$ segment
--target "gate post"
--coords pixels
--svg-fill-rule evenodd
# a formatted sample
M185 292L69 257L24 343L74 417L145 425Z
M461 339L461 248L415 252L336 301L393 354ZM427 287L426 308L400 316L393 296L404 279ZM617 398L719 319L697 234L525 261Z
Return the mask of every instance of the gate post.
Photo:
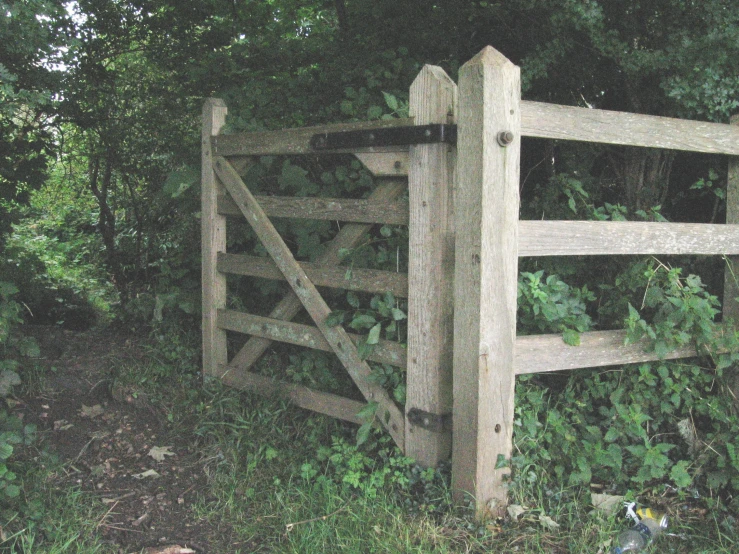
M213 167L211 137L218 135L225 122L227 111L225 103L221 99L209 98L204 102L202 118L201 203L202 291L203 374L204 378L217 375L218 367L227 363L227 351L226 332L217 326L217 311L226 307L226 276L217 270L217 252L226 252L226 217L218 214L217 207L218 196L223 193L223 186L218 182Z
M514 362L517 299L520 138L520 69L492 47L487 47L460 69L459 94L457 184L454 209L456 223L454 321L454 378L452 483L457 501L464 500L466 492L475 498L477 518L504 515L507 499L507 489L503 478L510 470L499 467L498 459L510 460L512 448L515 379Z
M445 143L412 145L409 154L409 256L408 341L405 454L424 466L435 466L451 454L451 429L448 422L452 407L453 286L454 268L453 187L455 148ZM455 123L457 86L441 67L425 65L410 88L410 115L415 118L415 125Z
M724 321L732 319L735 325L739 324L739 304L736 300L739 295L739 260L739 256L726 256L726 263L722 309ZM729 158L727 185L726 208L726 224L739 224L739 157L733 156ZM731 117L731 124L739 126L739 113Z

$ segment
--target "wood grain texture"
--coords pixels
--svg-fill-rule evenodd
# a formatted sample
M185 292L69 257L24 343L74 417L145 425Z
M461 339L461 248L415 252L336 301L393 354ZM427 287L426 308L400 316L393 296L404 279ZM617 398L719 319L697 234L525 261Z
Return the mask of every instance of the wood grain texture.
M579 346L566 345L559 334L521 336L516 338L515 371L517 375L594 367L613 366L659 360L655 353L646 351L647 340L625 345L626 331L616 331L600 331L581 333ZM676 359L696 356L695 346L686 346L669 353L664 359Z
M739 127L716 123L678 119L622 112L608 111L527 101L523 101L521 107L522 132L524 136L624 145L671 149L707 153L739 155Z
M372 153L356 153L355 155L360 162L376 177L389 176L408 176L409 158L408 150L400 152Z
M326 320L331 310L295 260L291 252L242 180L226 159L216 155L212 163L218 177L230 194L255 232L260 241L276 264L314 322L328 342L354 382L368 401L378 402L378 418L399 447L404 449L404 417L388 394L372 377L372 371L365 361L360 358L357 349L343 328L326 325Z
M313 135L322 133L384 128L413 125L413 119L397 119L327 125L320 126L241 134L221 135L213 139L213 147L214 155L220 156L317 154L317 151L310 146L310 140ZM389 147L342 149L321 152L341 153L370 152L407 152L408 146L393 146Z
M520 70L493 48L487 47L460 69L457 183L455 194L456 244L454 339L454 386L452 484L456 498L461 501L467 492L475 499L478 518L504 515L508 492L503 481L508 469L495 469L498 455L510 459L512 447L515 372L514 361L518 265L518 235L520 143ZM512 132L513 141L502 147L496 139L502 131Z
M226 250L226 218L217 213L217 198L222 189L215 176L212 164L211 137L217 134L225 123L227 108L221 99L209 98L204 103L202 116L201 224L202 266L201 270L202 280L202 329L203 373L205 377L214 376L219 365L227 362L227 351L226 334L216 326L217 310L226 306L226 278L217 269L217 253Z
M280 382L265 376L249 372L245 373L234 372L231 366L220 366L218 375L225 384L245 390L250 390L265 395L277 395L286 397L294 404L302 408L361 425L363 421L355 415L367 405L365 403L291 383Z
M726 263L722 309L724 320L732 320L739 325L739 290L739 256L727 256ZM727 195L726 200L726 224L739 224L739 157L735 156L728 159ZM739 113L731 118L733 128L739 129Z
M392 292L396 297L408 297L408 277L404 274L387 271L330 266L306 262L298 262L314 285L351 290L376 293ZM268 258L220 253L218 257L218 268L220 272L272 279L283 280L283 276L275 264Z
M693 254L708 255L739 254L739 225L635 222L611 221L523 221L518 222L519 236L519 256L617 255L638 254Z
M351 222L407 225L408 221L408 202L401 199L393 201L382 201L367 199L340 199L305 197L300 198L267 196L255 196L268 217L299 218ZM239 209L228 195L221 195L218 200L218 210L221 215L241 216Z
M338 265L341 261L339 253L342 249L355 247L358 243L364 239L371 226L367 224L349 224L343 226L337 235L326 247L324 251L315 262L320 265L331 266ZM239 371L246 371L258 360L271 343L268 339L257 337L251 337L229 364L232 368L239 368ZM369 198L373 200L396 200L407 190L407 181L402 178L386 178L380 179L375 189L371 194ZM282 320L291 320L302 308L302 304L296 295L291 291L282 299L270 313L269 317Z
M453 179L456 154L455 149L446 144L411 145L409 175L409 243L408 362L406 378L406 413L414 409L437 415L450 414L452 409L453 298L454 260ZM440 67L425 65L411 86L409 108L416 125L439 123L454 123L457 100L457 86ZM406 416L406 454L424 466L435 466L451 454L451 430L431 431L415 425Z
M329 352L333 349L317 327L290 322L229 310L218 310L218 326L224 329L267 339ZM369 360L404 368L407 362L406 349L398 343L381 339L368 357ZM362 338L358 335L347 333L353 343L357 345Z

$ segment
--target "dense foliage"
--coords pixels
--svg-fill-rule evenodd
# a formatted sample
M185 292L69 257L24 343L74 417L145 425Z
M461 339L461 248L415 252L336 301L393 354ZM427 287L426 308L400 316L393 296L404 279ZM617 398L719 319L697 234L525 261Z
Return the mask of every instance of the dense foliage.
M28 321L83 327L98 318L114 317L121 325L164 332L183 327L196 330L199 300L199 111L205 96L224 97L229 107L228 130L256 130L402 115L407 109L408 87L424 62L441 65L450 74L488 43L521 66L526 99L725 122L739 107L739 4L728 0L660 0L612 2L589 0L490 2L339 0L241 2L152 0L0 1L0 208L3 212L1 281L14 281ZM737 351L737 337L721 335L717 324L724 262L701 259L588 259L523 260L519 285L519 333L557 332L574 345L583 331L626 327L631 341L646 335L658 354L697 339L700 349L695 359L518 380L513 489L524 493L532 484L554 491L595 483L614 491L638 493L676 489L732 499L739 489L739 420L731 389L732 355L716 356L717 347ZM660 151L531 140L524 142L521 217L555 219L722 221L727 173L725 159ZM264 156L245 173L245 182L261 194L363 198L373 187L372 177L355 161L340 157L297 159ZM406 304L393 296L330 292L334 322L366 334L364 354L381 338L404 342ZM260 370L329 391L346 392L350 384L329 355L285 347L267 358ZM361 246L342 253L347 266L403 271L407 262L407 230L385 225L373 231ZM276 223L300 259L314 259L337 230L333 223L281 220ZM232 279L230 305L263 314L284 289L274 282ZM347 482L366 491L378 488L361 480L371 461L339 440L320 454L319 461L337 466ZM405 396L403 372L394 367L375 365L377 379L401 405ZM229 246L234 252L265 254L249 229L234 224ZM303 479L312 480L318 467L306 462ZM2 307L15 305L4 292Z

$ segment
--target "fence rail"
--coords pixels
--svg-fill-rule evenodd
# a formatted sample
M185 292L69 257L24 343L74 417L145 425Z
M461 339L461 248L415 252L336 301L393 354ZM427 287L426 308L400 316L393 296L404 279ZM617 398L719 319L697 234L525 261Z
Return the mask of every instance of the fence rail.
M739 225L635 222L617 221L520 221L518 225L519 233L519 256L639 255L663 254L668 255L692 254L697 255L739 255Z

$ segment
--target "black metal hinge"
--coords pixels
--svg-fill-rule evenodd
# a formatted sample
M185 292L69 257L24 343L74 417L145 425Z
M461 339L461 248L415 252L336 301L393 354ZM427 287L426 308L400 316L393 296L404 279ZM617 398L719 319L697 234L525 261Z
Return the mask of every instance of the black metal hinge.
M451 430L452 418L452 414L433 414L416 408L412 408L407 413L407 419L411 424L433 432L440 432L448 430Z
M450 124L432 124L430 125L378 128L375 129L316 134L311 137L310 142L311 147L316 150L328 150L391 146L440 143L456 144L457 136L457 126Z

